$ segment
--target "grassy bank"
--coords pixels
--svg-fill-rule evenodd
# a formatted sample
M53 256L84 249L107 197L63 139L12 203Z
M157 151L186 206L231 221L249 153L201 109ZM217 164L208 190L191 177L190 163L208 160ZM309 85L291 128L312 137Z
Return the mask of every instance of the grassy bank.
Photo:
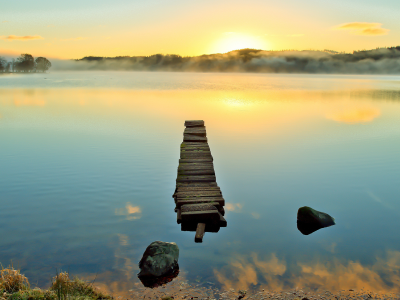
M69 274L65 272L58 273L55 277L52 278L50 287L47 289L31 288L28 278L12 267L2 268L0 272L0 300L98 300L102 299L109 300L114 299L110 296L105 294L98 290L91 284L77 278L70 278Z

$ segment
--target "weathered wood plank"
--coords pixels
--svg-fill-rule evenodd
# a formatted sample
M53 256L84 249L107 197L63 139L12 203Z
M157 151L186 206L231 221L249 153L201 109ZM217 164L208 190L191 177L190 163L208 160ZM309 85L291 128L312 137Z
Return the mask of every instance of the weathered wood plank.
M187 221L206 222L214 220L218 220L220 219L218 210L216 208L215 210L199 211L195 211L181 212L182 222Z
M187 163L185 164L180 164L178 167L178 171L189 170L214 170L214 167L212 163L202 163L198 164L194 163L194 164Z
M221 196L221 194L220 190L204 190L202 191L180 191L175 194L175 197L178 198L184 198L203 197L217 197Z
M182 222L181 211L179 208L177 211L177 224L180 224Z
M203 239L205 233L205 229L206 225L205 223L198 223L195 236L195 242L197 243L201 243Z
M212 163L213 159L212 157L204 157L200 158L191 158L179 159L179 163L195 163L199 164L204 163Z
M221 197L217 198L217 197L213 198L203 198L199 199L193 198L183 200L181 199L177 199L176 203L176 207L179 208L183 205L190 204L196 204L207 203L211 204L216 203L220 206L226 205L225 204L225 200Z
M204 158L206 159L211 158L212 160L212 156L210 152L181 152L180 157L182 159L200 159Z
M217 183L215 182L177 182L176 187L176 188L185 187L218 187Z
M180 146L182 148L186 148L197 147L201 148L202 147L209 147L208 143L191 142L182 142Z
M183 139L186 142L201 142L205 143L207 142L207 138L205 137L203 137L195 135L188 134L184 134Z
M184 130L184 134L189 134L204 137L206 137L206 131L205 127L189 127Z
M220 193L222 192L218 186L203 186L201 187L177 187L175 191L175 194L179 192L183 192L198 191L217 191Z
M227 227L227 222L224 217L223 217L221 213L218 215L220 216L219 225L222 227Z
M212 169L205 169L203 170L199 169L197 170L178 170L178 174L181 175L215 175L215 171Z
M184 148L180 148L180 153L195 152L211 152L210 148L208 147L186 147ZM203 144L207 145L206 143Z
M183 175L178 175L176 181L179 182L216 182L216 177L213 175L200 175L194 176L196 175L191 176Z
M186 126L184 127L191 127L204 126L204 121L202 120L186 120L184 125Z

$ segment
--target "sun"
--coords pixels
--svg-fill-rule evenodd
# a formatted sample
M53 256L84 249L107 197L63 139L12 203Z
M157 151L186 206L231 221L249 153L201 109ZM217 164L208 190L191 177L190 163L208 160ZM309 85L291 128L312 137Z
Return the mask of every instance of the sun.
M225 53L230 51L248 48L255 49L259 49L266 50L268 47L267 43L262 39L260 37L256 37L249 35L232 32L226 32L223 38L217 41L212 45L211 50L212 53Z

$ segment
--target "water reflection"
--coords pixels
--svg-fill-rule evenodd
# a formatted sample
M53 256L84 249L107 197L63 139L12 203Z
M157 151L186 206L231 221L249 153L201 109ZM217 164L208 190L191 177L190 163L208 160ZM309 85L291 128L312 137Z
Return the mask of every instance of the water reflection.
M327 118L338 122L351 123L355 123L370 122L379 117L381 113L379 109L375 108L359 108L357 109L351 109L343 111L333 113L329 114L326 116Z
M220 269L214 269L215 276L220 283L227 289L233 288L248 289L254 286L268 290L278 290L289 289L298 287L316 289L320 288L333 291L347 289L366 290L370 290L378 292L400 292L400 251L388 250L385 257L377 257L375 263L371 265L364 265L357 261L343 261L338 258L334 258L329 261L324 260L318 260L311 262L298 261L295 268L291 267L289 271L287 262L282 258L278 258L276 254L271 254L269 258L259 261L257 253L252 253L248 256L241 255L236 257L227 265Z
M139 219L141 218L141 214L142 212L140 206L134 206L130 203L128 201L125 208L119 208L115 209L115 215L124 216L126 216L126 220L134 220Z

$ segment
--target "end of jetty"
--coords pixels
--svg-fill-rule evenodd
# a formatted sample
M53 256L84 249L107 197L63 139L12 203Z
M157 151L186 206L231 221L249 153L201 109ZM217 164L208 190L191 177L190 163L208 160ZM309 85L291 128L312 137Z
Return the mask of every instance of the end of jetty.
M206 130L203 120L192 120L190 121L185 121L185 128L183 136L183 141L180 147L180 156L176 182L176 188L173 196L176 206L175 210L177 213L177 223L181 225L181 231L195 231L195 242L202 242L205 232L218 232L221 227L226 227L227 223L224 217L225 212L224 209L225 202L220 189L217 184L213 163L213 158L207 141Z

